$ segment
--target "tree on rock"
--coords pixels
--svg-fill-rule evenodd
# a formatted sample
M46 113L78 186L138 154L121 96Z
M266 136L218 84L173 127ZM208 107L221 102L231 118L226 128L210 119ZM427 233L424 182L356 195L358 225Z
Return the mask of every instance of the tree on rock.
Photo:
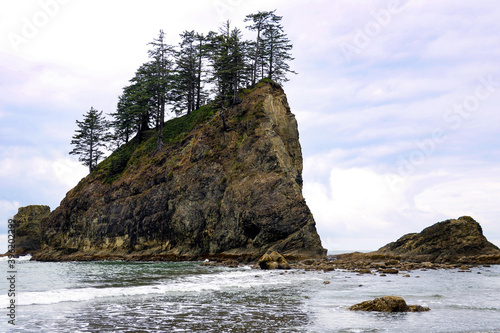
M282 16L277 16L274 11L267 12L259 12L256 14L251 14L246 16L245 22L252 22L246 28L257 32L257 36L252 52L253 57L252 72L252 85L255 85L257 78L267 78L275 81L279 83L288 81L287 73L297 74L295 71L291 70L288 62L294 59L291 55L291 51L293 46L284 31L284 27L281 24Z
M163 129L165 118L165 105L172 98L168 95L172 84L172 74L173 60L171 59L174 52L172 46L166 44L163 30L160 30L159 36L150 43L148 43L154 47L148 53L152 61L146 65L149 70L149 75L147 83L146 83L152 95L153 110L157 110L154 114L156 122L156 127L158 132L157 149L161 149L163 142Z
M72 138L71 144L76 147L68 154L75 155L79 155L79 161L83 162L84 165L89 167L89 172L92 172L98 163L98 162L104 155L103 149L105 145L106 130L107 126L106 121L103 116L103 112L95 109L92 107L84 116L83 121L76 121L78 127L75 131L75 134Z
M254 23L246 27L249 29L257 32L257 37L255 43L254 42L255 47L253 51L253 58L251 81L253 86L255 85L257 80L259 67L260 67L261 63L263 68L263 61L262 38L263 32L267 29L269 25L269 21L275 16L274 13L276 11L266 12L260 12L260 10L257 14L253 14L247 15L244 21L251 21ZM260 76L263 77L263 74Z

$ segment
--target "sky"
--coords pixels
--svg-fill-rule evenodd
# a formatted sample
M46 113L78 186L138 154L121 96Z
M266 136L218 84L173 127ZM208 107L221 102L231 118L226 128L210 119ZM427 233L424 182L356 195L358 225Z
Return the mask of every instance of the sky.
M293 46L291 68L297 72L283 85L292 111L298 120L304 164L304 196L314 216L323 245L331 251L374 250L408 233L418 232L437 222L469 214L480 223L487 239L500 246L500 37L500 7L496 0L465 1L461 0L421 1L417 0L313 1L283 0L248 1L238 0L129 1L63 0L0 0L0 252L6 251L7 223L21 205L42 204L55 209L66 194L89 171L69 153L76 124L91 107L110 113L115 111L118 97L139 66L147 61L148 44L164 29L169 44L177 44L181 33L187 29L201 32L216 31L227 20L244 31L246 39L254 39L254 33L246 30L243 20L248 14L275 9Z

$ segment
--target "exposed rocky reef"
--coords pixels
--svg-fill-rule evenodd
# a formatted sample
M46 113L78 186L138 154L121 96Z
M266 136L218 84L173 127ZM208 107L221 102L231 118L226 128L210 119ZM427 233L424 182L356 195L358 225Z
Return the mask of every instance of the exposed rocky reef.
M88 260L111 259L142 260L182 260L211 258L255 260L269 251L277 251L288 259L321 258L326 254L316 229L313 217L302 195L302 156L296 119L290 110L285 93L278 84L263 81L253 88L240 93L241 103L224 111L228 130L223 130L219 111L208 106L166 123L164 135L164 148L156 152L157 137L152 129L140 142L136 138L116 151L66 195L59 206L41 222L41 238L42 248L33 258L37 260Z
M48 206L40 205L31 205L24 207L20 207L17 214L13 218L16 236L15 240L16 248L16 255L21 255L35 252L41 248L40 239L40 221L50 213L50 209Z

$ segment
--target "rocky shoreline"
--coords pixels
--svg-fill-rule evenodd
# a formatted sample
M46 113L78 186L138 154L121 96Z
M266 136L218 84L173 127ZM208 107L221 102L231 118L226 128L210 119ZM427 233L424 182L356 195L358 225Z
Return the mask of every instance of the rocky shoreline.
M369 253L363 253L355 252L336 255L329 255L322 259L310 259L295 261L291 260L285 263L281 259L279 264L274 267L260 264L260 261L240 261L235 259L225 258L214 258L211 260L207 260L200 265L207 266L218 266L237 267L241 265L251 265L257 269L288 269L312 271L320 271L327 272L336 270L340 270L360 274L377 274L381 276L402 274L405 275L412 271L421 270L457 269L461 272L470 272L471 268L480 266L485 267L500 264L500 256L483 256L480 258L473 258L465 257L462 261L446 263L437 263L425 261L420 262L409 259L404 259L397 257L373 255Z
M400 256L392 256L355 252L327 256L322 259L311 259L299 260L290 256L281 257L286 260L286 265L282 259L277 267L259 266L259 259L250 256L246 257L230 255L206 256L184 256L159 254L137 255L139 254L94 255L70 254L56 258L35 253L31 260L53 262L84 261L161 261L165 262L198 261L204 266L216 266L237 267L245 265L250 265L256 268L269 269L295 269L311 271L325 271L341 270L361 274L378 274L382 275L393 274L400 274L417 270L458 269L462 271L470 271L471 268L480 266L487 267L500 264L500 255L483 255L475 257L464 257L455 262L439 263L427 261L418 261L413 258L404 258Z
M480 258L474 258L466 257L456 262L440 263L425 261L417 261L413 259L405 259L400 257L384 256L355 252L344 254L329 256L321 260L304 260L291 265L291 267L299 269L325 271L340 270L348 271L360 274L378 274L384 276L388 274L402 274L417 270L457 269L464 271L470 271L471 267L483 266L487 267L491 265L500 264L500 256L484 256Z
M16 256L32 254L31 260L59 262L70 261L165 261L177 262L182 261L199 261L206 266L217 266L238 267L242 265L250 265L255 268L268 269L292 269L322 271L342 270L360 274L377 274L383 276L391 274L400 274L406 277L412 270L457 269L461 272L469 272L471 267L495 265L500 264L500 248L489 242L483 234L481 226L472 218L467 216L436 223L419 233L407 234L375 251L367 253L356 252L318 257L299 256L288 253L281 253L271 250L258 255L262 251L231 253L233 252L222 252L217 254L201 255L160 251L153 249L138 251L123 249L112 251L67 251L43 249L39 248L38 224L40 219L51 211L47 206L30 206L21 209L15 217L16 225L19 230L16 241ZM302 252L307 253L307 248Z

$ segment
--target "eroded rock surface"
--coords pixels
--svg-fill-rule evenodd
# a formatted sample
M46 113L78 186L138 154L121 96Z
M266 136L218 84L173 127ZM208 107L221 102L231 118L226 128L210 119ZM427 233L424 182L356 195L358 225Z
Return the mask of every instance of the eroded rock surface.
M32 205L24 207L20 207L17 214L13 217L16 235L15 241L16 247L16 254L20 255L30 253L40 249L41 246L40 241L40 221L50 213L50 209L48 206L40 205Z
M258 261L257 266L261 268L262 269L290 269L290 265L282 255L275 251L272 251L274 252L264 254Z
M269 251L277 251L288 258L321 258L326 254L316 230L315 222L302 195L302 158L296 119L290 111L284 91L276 84L261 82L255 89L244 91L242 103L225 111L228 130L223 132L219 111L205 108L165 125L167 135L174 131L181 132L167 140L164 148L155 154L156 139L152 130L144 142L137 142L137 138L116 152L66 195L60 206L42 221L42 251L34 258L38 260L91 260L95 259L162 260L180 260L215 257L235 259L255 260Z

